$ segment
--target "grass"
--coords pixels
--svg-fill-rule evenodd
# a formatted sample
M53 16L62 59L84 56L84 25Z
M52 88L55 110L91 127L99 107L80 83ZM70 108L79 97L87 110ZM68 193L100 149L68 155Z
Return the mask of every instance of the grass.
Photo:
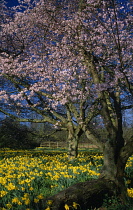
M38 148L34 150L9 150L11 149L0 150L0 206L0 210L23 210L41 210L37 208L37 203L42 199L46 197L54 194L68 187L73 184L78 182L82 182L91 179L97 179L99 175L99 172L102 166L103 159L102 158L102 154L95 150L83 151L80 152L79 157L75 161L71 162L68 161L66 152L64 154L64 149L55 151L51 150L47 150L44 148ZM133 156L128 160L126 172L127 170L126 184L127 182L129 196L133 198L133 170L132 166L133 162ZM109 202L105 202L106 208ZM109 204L111 208L112 204ZM76 203L75 208L76 210Z

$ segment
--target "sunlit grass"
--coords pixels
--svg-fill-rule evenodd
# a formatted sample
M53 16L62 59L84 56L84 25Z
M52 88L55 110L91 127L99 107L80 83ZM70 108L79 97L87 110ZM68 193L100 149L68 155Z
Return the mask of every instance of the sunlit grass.
M24 209L31 210L35 207L40 200L48 196L56 193L61 190L66 188L71 185L75 183L88 180L94 178L98 178L102 166L103 158L102 154L96 154L91 151L90 153L85 153L81 152L76 160L72 161L68 161L67 154L65 153L59 153L59 151L46 153L44 149L28 150L11 150L7 149L7 150L0 151L0 158L1 156L0 165L0 210L8 210L6 209L17 210ZM127 168L132 167L133 158L131 157L127 164ZM128 191L129 196L133 198L133 191L131 187Z

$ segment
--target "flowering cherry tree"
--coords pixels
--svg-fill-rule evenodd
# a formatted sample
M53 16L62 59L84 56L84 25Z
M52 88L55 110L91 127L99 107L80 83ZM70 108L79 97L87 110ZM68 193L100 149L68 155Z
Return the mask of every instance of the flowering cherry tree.
M43 122L49 122L55 126L68 131L68 153L70 158L78 156L78 140L83 131L92 143L97 145L104 155L104 162L102 171L100 177L112 180L120 191L122 195L125 195L125 187L123 178L125 166L128 159L133 153L133 140L126 142L123 136L123 129L122 125L123 119L123 111L133 107L132 103L133 87L132 52L132 30L131 25L132 17L131 12L132 8L129 2L124 5L114 0L107 1L101 0L81 0L65 1L47 0L32 1L25 0L19 1L19 5L11 9L7 9L4 2L0 4L2 7L1 42L0 57L1 59L0 74L3 84L0 90L0 98L5 107L1 106L0 111L20 121ZM94 119L99 119L99 126L103 126L107 131L106 141L104 143L96 131L95 125L92 123ZM40 120L23 117L21 110L25 108L40 115ZM15 105L16 111L11 113L9 110Z

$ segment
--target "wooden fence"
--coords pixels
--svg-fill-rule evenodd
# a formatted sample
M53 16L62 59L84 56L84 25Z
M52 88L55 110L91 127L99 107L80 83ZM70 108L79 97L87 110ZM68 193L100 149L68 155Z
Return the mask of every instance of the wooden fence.
M53 148L53 149L56 148L67 148L67 143L65 142L55 142L49 141L51 142L42 142L40 145L40 147ZM83 143L85 142L81 143L83 142L79 143L78 147L81 148L87 148L85 149L89 148L87 149L92 148L96 148L98 147L89 143Z

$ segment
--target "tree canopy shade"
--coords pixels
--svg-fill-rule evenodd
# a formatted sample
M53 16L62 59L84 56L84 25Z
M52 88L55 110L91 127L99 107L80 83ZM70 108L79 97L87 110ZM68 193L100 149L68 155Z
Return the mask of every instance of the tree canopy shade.
M103 1L105 0L79 0L67 1L48 0L32 1L22 0L19 5L10 9L5 6L4 1L1 2L2 13L1 18L1 41L0 56L1 60L0 69L0 75L2 83L0 90L1 107L0 111L20 121L47 122L68 131L68 149L69 157L77 157L78 140L80 135L84 132L89 140L103 151L104 157L104 164L101 176L115 181L116 185L121 185L121 193L125 190L124 185L123 177L125 165L128 158L133 152L133 138L129 143L124 140L122 123L123 121L123 110L132 108L133 85L132 52L133 48L132 37L132 6L129 1L124 7L120 2L113 0ZM105 143L96 132L96 128L93 119L99 119L99 126L105 126L107 133ZM32 119L22 116L22 109L35 112L40 116L40 119ZM11 113L10 109L17 108Z

